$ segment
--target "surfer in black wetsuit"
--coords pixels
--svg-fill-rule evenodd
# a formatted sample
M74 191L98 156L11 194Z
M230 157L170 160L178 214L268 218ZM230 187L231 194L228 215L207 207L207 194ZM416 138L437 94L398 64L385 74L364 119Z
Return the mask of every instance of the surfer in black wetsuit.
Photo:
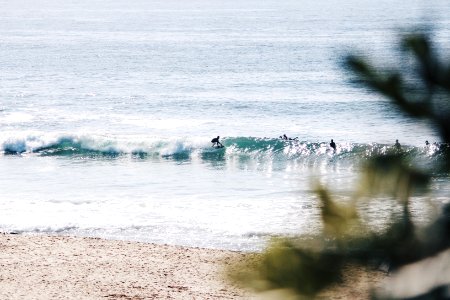
M280 139L287 140L292 140L290 141L294 140L297 140L298 138L299 137L292 138L288 138L286 134L283 134L283 136L280 136Z
M401 150L401 146L398 140L398 138L395 143L395 146L396 150Z
M336 152L336 145L334 141L333 142L333 138L332 140L331 138L330 147L333 148L334 152Z
M213 143L212 147L217 146L215 147L220 147L220 148L224 147L223 144L222 145L219 141L220 136L217 136L217 138L214 138L210 141Z

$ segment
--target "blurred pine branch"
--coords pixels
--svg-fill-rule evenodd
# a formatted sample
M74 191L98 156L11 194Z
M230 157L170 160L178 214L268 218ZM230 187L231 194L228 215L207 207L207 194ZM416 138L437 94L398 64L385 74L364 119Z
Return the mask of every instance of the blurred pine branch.
M387 265L390 271L402 270L396 278L397 284L407 297L397 295L387 292L372 296L377 299L396 299L400 298L421 299L450 299L450 275L446 278L450 267L438 269L428 268L418 275L428 278L441 278L433 283L421 284L420 280L412 281L407 277L402 278L403 266L419 266L426 259L433 261L438 258L440 262L450 266L450 204L444 205L443 210L439 217L424 227L418 227L412 222L409 209L410 194L426 190L431 177L431 172L419 171L400 153L391 153L372 157L363 169L361 189L352 203L345 205L338 203L324 187L318 187L316 191L321 202L321 211L323 230L313 237L283 238L274 240L264 252L253 259L251 264L242 265L240 275L232 274L235 278L259 291L274 290L273 298L280 299L314 299L321 290L340 281L344 266L355 263L364 266ZM414 61L413 69L404 71L396 70L387 71L373 66L361 57L350 55L345 60L345 67L360 78L359 85L382 94L413 119L427 119L433 124L445 143L443 147L450 143L450 65L439 60L427 35L415 33L404 36L401 42L404 55ZM385 193L402 205L402 215L393 215L389 226L381 233L373 232L357 213L358 198L364 196L374 197ZM445 171L450 170L449 151L445 151Z

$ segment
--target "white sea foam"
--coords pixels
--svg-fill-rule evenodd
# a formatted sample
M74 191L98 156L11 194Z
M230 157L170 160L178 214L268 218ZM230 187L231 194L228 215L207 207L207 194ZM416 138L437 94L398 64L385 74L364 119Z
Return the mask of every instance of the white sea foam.
M11 113L7 113L2 116L0 113L0 125L6 125L18 123L27 123L32 122L34 118L32 114L21 112L13 112Z

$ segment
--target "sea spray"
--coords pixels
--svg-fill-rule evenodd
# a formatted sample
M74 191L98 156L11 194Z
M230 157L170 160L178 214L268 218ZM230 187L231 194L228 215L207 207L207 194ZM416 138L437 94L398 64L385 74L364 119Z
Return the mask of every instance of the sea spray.
M280 166L293 162L307 166L333 162L345 163L349 166L355 166L366 159L374 155L382 155L398 151L391 145L373 143L369 144L355 143L338 143L336 151L330 148L327 142L314 142L294 140L285 140L274 138L240 137L223 137L224 149L215 149L208 143L206 138L164 138L135 136L129 137L112 137L91 135L49 134L30 134L14 138L9 137L0 142L0 149L4 155L18 154L22 155L53 156L65 157L69 159L75 157L95 157L100 158L125 157L142 158L184 160L197 159L209 161L214 160L228 160L251 161L263 164L271 163ZM439 159L448 148L444 145L433 144L428 146L420 147L403 145L401 152L409 158L425 165Z

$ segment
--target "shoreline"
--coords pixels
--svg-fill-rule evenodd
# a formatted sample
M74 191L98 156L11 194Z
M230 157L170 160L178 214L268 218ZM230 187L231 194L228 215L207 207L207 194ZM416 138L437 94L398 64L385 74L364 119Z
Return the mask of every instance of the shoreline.
M230 284L224 277L224 266L235 260L243 259L245 254L231 251L163 245L85 237L14 234L0 234L0 298L5 299L163 299L245 299L252 298L247 292Z

